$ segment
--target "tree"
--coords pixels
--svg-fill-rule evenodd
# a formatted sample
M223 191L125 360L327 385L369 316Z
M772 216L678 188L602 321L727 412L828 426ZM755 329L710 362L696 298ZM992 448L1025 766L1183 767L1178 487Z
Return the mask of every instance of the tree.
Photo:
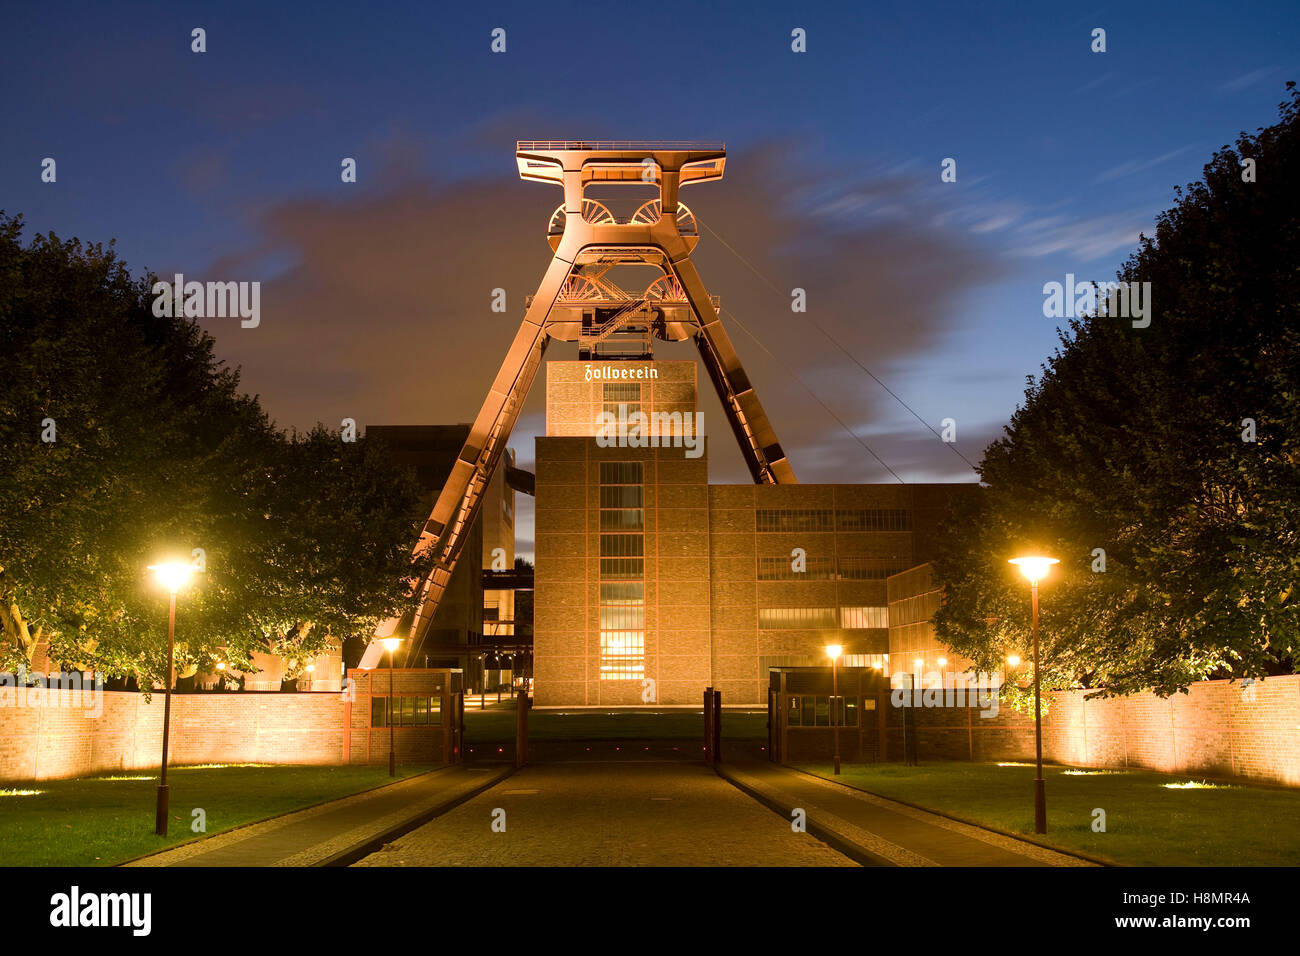
M934 569L945 585L945 605L934 621L940 638L983 668L997 668L1008 652L1023 654L1029 627L1027 588L1004 561L1022 550L1044 550L1062 559L1060 571L1044 588L1042 677L1048 686L1094 688L1107 695L1151 688L1165 695L1212 676L1259 677L1292 669L1300 644L1295 585L1300 562L1300 346L1297 323L1300 291L1300 95L1290 83L1279 122L1216 152L1199 182L1186 187L1117 275L1124 282L1150 282L1154 304L1150 327L1141 330L1120 319L1092 314L1071 322L1001 438L987 449L980 471L985 489L951 519ZM1243 159L1255 160L1256 182L1243 179Z
M254 650L272 650L300 661L352 632L365 631L400 607L421 569L409 561L420 495L412 474L391 465L372 442L343 443L338 434L319 427L304 436L276 430L255 398L240 393L238 375L215 358L212 339L192 321L153 315L150 275L135 281L110 248L38 235L24 248L21 217L0 217L0 512L0 669L23 669L42 640L57 662L151 683L165 673L165 597L152 586L144 566L165 555L189 558L196 547L205 551L206 568L182 600L178 623L178 673L184 675L219 658L246 667Z

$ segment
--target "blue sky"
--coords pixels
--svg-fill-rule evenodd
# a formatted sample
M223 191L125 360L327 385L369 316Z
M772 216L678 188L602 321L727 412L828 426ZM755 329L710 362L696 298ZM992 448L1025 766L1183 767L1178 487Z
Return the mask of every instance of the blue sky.
M1009 4L487 4L398 4L53 4L10 6L0 38L1 209L24 214L30 229L95 240L112 239L132 269L264 282L264 325L253 331L212 319L219 348L282 424L463 421L472 418L521 315L474 315L492 285L531 293L548 258L541 234L559 193L516 179L514 139L581 137L725 139L730 159L726 181L683 194L698 216L763 275L764 281L706 233L696 257L706 283L778 359L733 328L732 335L803 481L891 481L857 442L865 441L907 480L971 480L972 471L770 288L806 287L814 319L933 426L955 417L960 451L974 461L1020 399L1025 382L1055 345L1055 322L1042 316L1042 284L1066 275L1109 279L1181 184L1198 178L1213 149L1275 119L1285 80L1300 78L1300 7L1293 3ZM527 463L542 407L534 396L515 444ZM738 454L711 447L716 478L743 480ZM359 183L345 186L338 175L341 156L358 158ZM40 182L42 158L57 159L58 182ZM957 159L957 183L940 183L940 162ZM190 52L192 28L207 30L207 53ZM489 51L492 28L506 28L506 53ZM793 28L807 30L807 53L790 51ZM1106 29L1106 53L1090 52L1095 27ZM858 435L852 438L816 400L828 404Z

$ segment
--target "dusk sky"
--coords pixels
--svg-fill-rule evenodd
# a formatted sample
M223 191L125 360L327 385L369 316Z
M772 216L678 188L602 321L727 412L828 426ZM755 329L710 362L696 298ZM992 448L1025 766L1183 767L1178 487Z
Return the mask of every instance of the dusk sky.
M907 481L970 481L984 446L997 435L1056 341L1056 320L1043 317L1044 282L1109 278L1216 148L1275 120L1286 80L1300 79L1300 5L1291 3L756 4L346 4L10 4L0 36L0 209L25 216L28 231L116 243L130 269L193 279L262 281L261 326L244 330L235 319L204 319L224 357L282 426L472 421L550 257L544 230L560 190L518 180L513 146L520 137L725 140L727 177L681 194L706 227L694 258L802 482L895 481L857 441L862 440ZM712 395L703 402L713 481L746 481L746 472ZM525 467L544 422L540 377L512 443ZM864 365L936 430L949 416L957 422L956 455L856 364ZM790 312L791 288L807 289L808 314ZM358 183L340 182L342 158L357 159ZM509 312L489 310L494 287L507 289ZM576 358L575 345L554 343L547 358ZM506 53L491 53L491 30L506 29ZM792 29L806 29L807 53L791 52ZM193 28L206 29L206 53L190 52ZM956 159L957 182L940 182L942 160ZM41 182L43 158L57 160L57 182ZM657 358L689 357L686 345L662 346ZM1106 53L1091 52L1093 28L1106 30ZM519 550L532 551L527 508Z

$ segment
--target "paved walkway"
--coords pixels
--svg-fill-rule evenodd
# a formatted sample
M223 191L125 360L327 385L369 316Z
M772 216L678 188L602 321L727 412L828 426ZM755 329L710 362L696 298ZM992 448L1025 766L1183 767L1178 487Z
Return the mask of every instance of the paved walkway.
M458 766L419 775L381 788L343 798L239 828L124 864L128 866L258 867L267 866L325 866L350 861L350 857L375 842L393 838L508 776L513 768L502 765L470 767Z
M909 806L812 775L767 763L719 764L721 775L786 817L797 807L806 811L808 830L863 863L880 865L1010 867L1039 866L1093 866L1088 861Z
M853 866L854 862L807 833L794 833L791 825L714 774L701 761L655 758L642 752L604 760L585 756L581 758L528 766L505 781L359 861L360 866ZM493 832L492 823L495 811L504 810L505 832Z

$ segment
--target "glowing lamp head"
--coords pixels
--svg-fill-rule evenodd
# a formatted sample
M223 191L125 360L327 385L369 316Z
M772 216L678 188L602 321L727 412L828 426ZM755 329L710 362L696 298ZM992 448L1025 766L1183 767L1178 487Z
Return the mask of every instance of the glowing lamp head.
M1008 560L1011 563L1017 565L1026 579L1035 584L1046 576L1051 566L1060 563L1058 559L1040 556L1024 556Z
M216 666L216 670L220 672L225 670L226 666L225 662L217 662Z
M1021 662L1021 658L1017 654L1012 654L1007 656L1007 662L1010 667L1014 668L1019 666Z
M913 663L918 670L922 668L924 664L923 658L916 658Z
M313 673L316 668L314 663L307 665L305 669L307 673Z
M154 572L157 581L175 595L188 581L193 570L192 565L183 562L169 561L147 567Z
M937 659L937 664L941 667L946 666L947 662L946 657L941 657Z
M386 651L392 654L400 646L401 640L400 638L393 637L383 638L382 643Z
M828 657L834 660L840 656L843 650L842 645L832 644L834 645L827 645L825 649Z

